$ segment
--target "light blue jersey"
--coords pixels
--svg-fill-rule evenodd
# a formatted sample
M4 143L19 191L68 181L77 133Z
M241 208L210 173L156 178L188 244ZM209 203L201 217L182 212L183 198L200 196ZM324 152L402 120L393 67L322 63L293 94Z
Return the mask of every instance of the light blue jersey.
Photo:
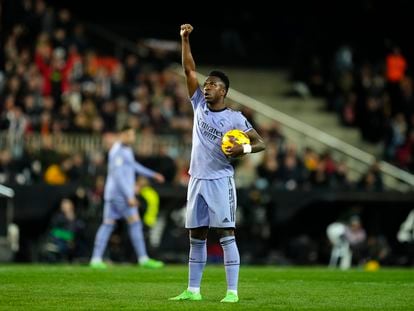
M135 161L134 155L131 147L120 143L121 142L116 142L111 148L109 152L108 163L108 173L105 186L104 195L104 199L107 201L117 201L126 203L128 199L135 197L135 188L136 174L138 174L152 178L156 172L147 168Z
M202 179L217 179L225 177L230 177L234 175L234 170L229 160L221 150L221 141L224 134L231 129L238 129L246 132L250 131L252 127L245 117L240 112L227 108L220 111L211 111L208 107L201 89L197 89L191 98L191 102L194 110L193 140L189 173L193 178Z

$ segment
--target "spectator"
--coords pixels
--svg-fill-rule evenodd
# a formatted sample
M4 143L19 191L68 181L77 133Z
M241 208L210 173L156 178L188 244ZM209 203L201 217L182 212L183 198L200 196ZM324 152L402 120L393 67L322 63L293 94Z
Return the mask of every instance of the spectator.
M61 202L59 210L52 218L49 234L45 248L47 259L50 262L73 261L74 258L79 255L80 248L82 241L78 239L81 237L81 231L83 230L84 226L83 222L76 218L74 203L69 199L65 198Z
M414 208L408 215L404 222L401 225L399 230L397 234L397 239L402 245L404 253L403 263L409 265L414 265Z
M351 250L353 254L353 258L354 262L359 263L363 263L367 258L367 238L365 230L362 226L361 221L359 217L355 215L350 218L345 230L345 239L349 242Z

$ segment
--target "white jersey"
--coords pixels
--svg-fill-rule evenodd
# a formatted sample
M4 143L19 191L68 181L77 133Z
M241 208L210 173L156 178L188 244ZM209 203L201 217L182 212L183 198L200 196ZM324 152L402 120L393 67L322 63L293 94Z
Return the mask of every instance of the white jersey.
M191 160L189 174L193 177L199 179L216 179L226 177L234 176L234 169L229 160L221 149L221 141L224 134L228 131L234 129L238 129L247 132L253 128L240 111L235 111L229 108L225 108L219 111L213 111L208 108L204 95L200 88L197 89L191 98L194 114L194 122L193 127Z

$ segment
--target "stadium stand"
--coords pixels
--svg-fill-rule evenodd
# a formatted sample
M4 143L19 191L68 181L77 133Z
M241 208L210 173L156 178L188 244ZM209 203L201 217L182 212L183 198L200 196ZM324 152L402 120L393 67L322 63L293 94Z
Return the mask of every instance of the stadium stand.
M174 45L142 40L138 45L119 53L109 53L95 48L94 37L85 30L85 25L72 18L70 10L50 8L43 0L34 2L25 0L7 20L4 39L4 56L2 60L0 76L0 147L0 183L15 187L31 186L33 191L39 187L67 186L74 190L74 204L80 217L92 223L98 219L102 200L102 189L106 171L105 157L113 138L113 133L127 124L137 129L139 133L136 155L142 163L163 173L171 187L186 186L188 182L188 160L191 143L192 113L184 86L177 74L169 69L170 61L178 57ZM237 184L252 190L241 205L253 202L262 207L268 204L256 195L274 191L358 191L376 193L384 190L383 176L375 162L359 179L350 179L347 164L332 157L331 150L320 154L310 145L301 150L285 136L284 130L277 121L261 123L256 112L244 107L243 112L269 144L263 157L247 157L235 163ZM372 142L387 138L387 158L405 169L412 170L413 134L413 111L407 110L412 100L412 80L398 71L404 62L400 56L389 61L388 83L368 66L361 68L361 75L356 75L358 67L348 68L339 66L334 81L338 81L328 103L339 112L347 125L367 125L356 120L371 120L378 128L369 127L364 136ZM387 104L393 96L401 99L393 110ZM387 97L385 92L386 86L396 93ZM357 112L355 104L362 102L362 112ZM48 227L45 223L39 232ZM360 86L356 91L351 85Z

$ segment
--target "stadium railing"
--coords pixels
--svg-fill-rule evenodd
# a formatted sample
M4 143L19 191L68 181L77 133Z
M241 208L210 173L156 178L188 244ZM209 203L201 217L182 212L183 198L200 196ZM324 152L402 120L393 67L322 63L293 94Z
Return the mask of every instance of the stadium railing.
M110 133L106 140L105 135L96 135L73 133L64 133L57 135L42 136L40 133L33 133L23 136L15 136L6 131L0 132L0 148L14 151L20 147L36 152L41 150L44 144L43 139L51 139L50 143L55 151L63 153L83 152L88 153L99 150L107 150L111 142ZM138 134L136 144L137 150L149 155L158 155L164 152L173 157L189 155L191 148L191 143L183 141L180 137L171 135L159 135L147 137L147 136Z

